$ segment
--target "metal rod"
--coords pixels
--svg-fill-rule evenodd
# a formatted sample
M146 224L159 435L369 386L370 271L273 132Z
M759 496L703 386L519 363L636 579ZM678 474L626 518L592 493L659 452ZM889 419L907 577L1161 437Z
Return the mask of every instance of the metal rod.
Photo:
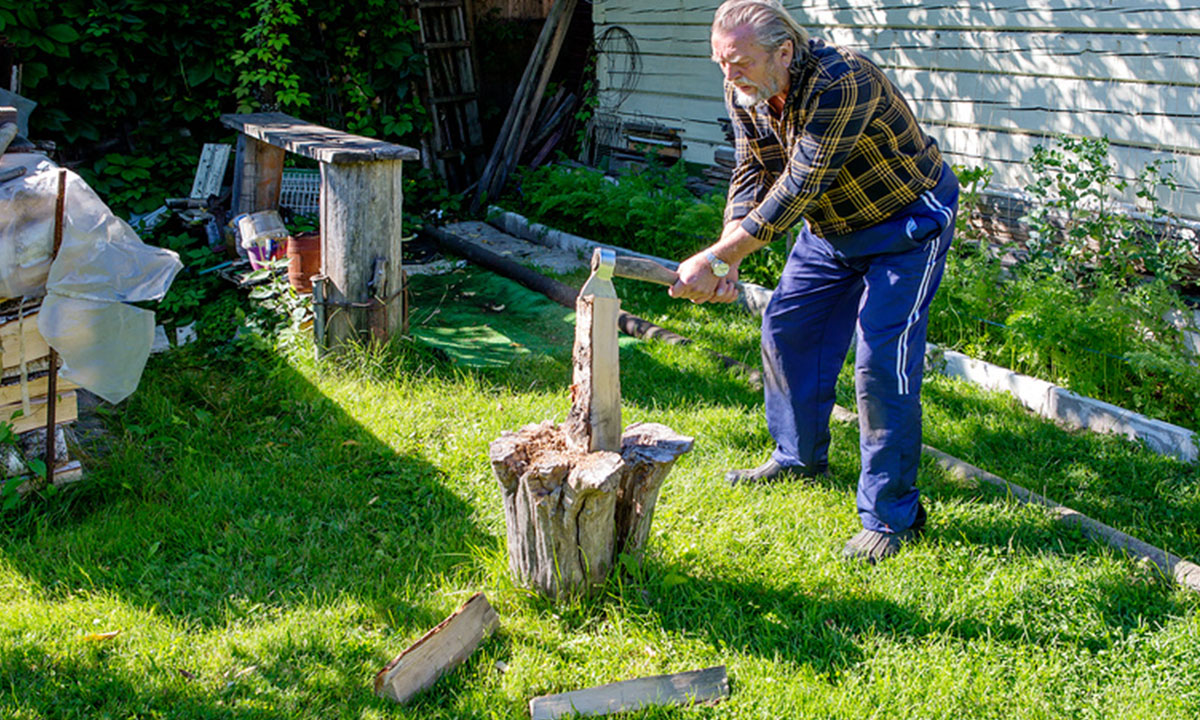
M58 354L55 349L50 348L47 405L47 418L45 442L45 474L47 487L53 483L54 471L56 460L56 436L55 432ZM51 265L54 261L62 245L65 207L65 197L67 173L66 169L59 169L58 186Z
M327 278L324 274L318 274L311 277L312 285L312 296L314 320L313 324L314 334L315 357L319 360L325 355L325 337L326 305L324 284Z

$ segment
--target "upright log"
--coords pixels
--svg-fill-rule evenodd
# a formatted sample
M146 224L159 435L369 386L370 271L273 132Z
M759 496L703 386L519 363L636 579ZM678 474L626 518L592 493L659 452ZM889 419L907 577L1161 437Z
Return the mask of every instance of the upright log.
M322 236L322 271L325 276L325 345L335 348L352 339L386 339L395 331L405 332L406 319L402 304L403 286L401 239L402 196L401 159L354 163L322 163L321 168L320 208Z
M285 150L245 135L239 135L237 149L238 163L235 167L233 195L233 210L235 214L251 213L263 210L277 209L279 205Z

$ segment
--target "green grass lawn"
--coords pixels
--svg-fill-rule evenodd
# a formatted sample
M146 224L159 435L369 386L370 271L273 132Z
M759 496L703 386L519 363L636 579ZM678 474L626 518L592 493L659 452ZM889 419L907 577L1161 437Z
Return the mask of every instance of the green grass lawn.
M529 698L639 676L727 665L732 697L712 708L650 710L627 717L744 718L1194 718L1200 716L1200 599L1141 563L1119 556L992 490L970 488L926 462L920 477L931 515L927 538L879 567L847 565L838 558L843 542L858 529L853 493L858 470L856 427L835 423L831 479L764 488L729 488L723 470L760 461L770 449L759 394L700 349L628 342L621 352L625 422L656 421L697 439L666 480L642 566L632 575L615 576L594 598L553 604L515 585L507 571L503 513L486 446L504 430L567 416L570 376L569 315L548 306L539 318L519 316L521 344L542 349L514 354L508 367L473 369L413 340L318 367L305 352L235 354L216 360L196 348L153 359L135 396L105 415L109 446L90 457L88 482L3 515L0 545L0 716L6 718L527 718ZM1022 411L1013 401L935 377L926 383L926 442L1150 542L1193 559L1200 557L1200 472L1117 439L1067 433ZM479 590L488 593L502 627L460 668L405 708L373 696L370 681L383 664ZM696 340L697 344L758 365L755 321L731 308L702 308L666 300L658 290L620 284L626 308ZM414 280L413 312L477 303L480 323L503 329L509 300L483 303L467 275L453 283ZM118 630L111 640L88 636Z

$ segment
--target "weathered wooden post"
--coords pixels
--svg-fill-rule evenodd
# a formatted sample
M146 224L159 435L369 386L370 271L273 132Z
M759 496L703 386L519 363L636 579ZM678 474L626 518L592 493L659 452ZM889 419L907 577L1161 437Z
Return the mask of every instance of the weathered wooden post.
M366 162L326 162L321 165L320 207L322 240L322 272L326 276L325 293L327 310L325 323L326 343L334 349L353 338L369 337L385 341L395 331L404 332L406 318L402 308L403 280L402 268L401 227L403 197L401 158Z
M619 303L611 284L611 262L599 272L595 271L577 298L571 411L566 422L558 426L548 421L504 433L489 446L489 458L501 489L505 510L510 571L522 582L551 597L584 592L603 583L621 553L637 554L645 545L659 491L677 457L690 450L694 440L657 423L632 424L622 435L617 334Z
M234 171L232 211L235 215L279 208L283 168L286 151L280 148L246 135L239 135L237 143L237 163Z

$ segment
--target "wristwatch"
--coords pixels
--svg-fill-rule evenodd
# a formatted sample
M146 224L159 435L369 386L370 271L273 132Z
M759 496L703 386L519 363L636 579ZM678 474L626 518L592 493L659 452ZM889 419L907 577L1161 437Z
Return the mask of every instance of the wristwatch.
M730 267L728 263L720 259L710 250L705 253L706 260L709 262L713 275L719 278L725 277L730 272Z

